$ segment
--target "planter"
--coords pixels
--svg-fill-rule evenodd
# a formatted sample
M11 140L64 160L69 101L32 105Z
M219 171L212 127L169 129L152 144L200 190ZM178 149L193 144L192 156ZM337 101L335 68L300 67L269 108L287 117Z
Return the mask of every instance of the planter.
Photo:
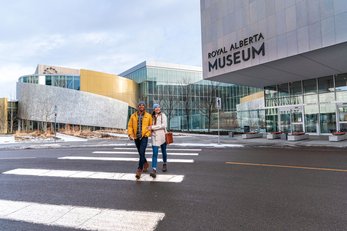
M302 132L298 133L295 133L289 134L287 139L289 140L287 141L295 141L304 140L309 138L309 135L304 133L300 133Z
M271 132L273 133L268 133L267 135L267 139L280 139L282 134L282 132Z
M246 134L242 134L242 138L245 139L258 138L262 138L263 136L263 134L261 133L244 133Z
M347 138L347 134L343 132L344 133L338 133L336 132L329 136L329 141L335 142L340 141L346 140Z

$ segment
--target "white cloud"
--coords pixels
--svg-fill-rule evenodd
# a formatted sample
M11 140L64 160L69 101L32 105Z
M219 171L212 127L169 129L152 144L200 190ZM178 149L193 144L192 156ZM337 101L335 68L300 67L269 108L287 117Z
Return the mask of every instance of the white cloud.
M199 0L165 0L161 1L145 0L122 1L118 0L111 1L107 0L35 0L31 1L21 0L3 0L0 12L2 19L0 26L1 35L0 40L0 97L14 95L15 82L20 76L34 73L37 64L44 64L92 70L116 74L120 73L133 66L146 60L155 60L163 62L201 66L200 21L200 11Z
M30 74L34 73L36 66L35 67L27 66L23 66L16 64L10 64L6 66L0 66L0 97L7 97L7 98L12 100L16 98L16 90L15 92L16 87L16 83L19 77L25 74Z

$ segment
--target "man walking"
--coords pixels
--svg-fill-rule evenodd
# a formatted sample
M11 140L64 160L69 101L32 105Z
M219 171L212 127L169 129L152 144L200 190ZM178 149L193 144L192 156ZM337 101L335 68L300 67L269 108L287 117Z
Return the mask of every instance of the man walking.
M147 128L152 125L152 117L145 109L145 102L141 101L138 104L137 112L135 112L132 114L128 123L128 135L131 140L134 140L136 146L140 157L139 160L138 167L136 173L136 179L140 179L142 172L146 172L149 166L149 165L145 156L145 152L147 147L148 141L148 137L151 136L151 131Z

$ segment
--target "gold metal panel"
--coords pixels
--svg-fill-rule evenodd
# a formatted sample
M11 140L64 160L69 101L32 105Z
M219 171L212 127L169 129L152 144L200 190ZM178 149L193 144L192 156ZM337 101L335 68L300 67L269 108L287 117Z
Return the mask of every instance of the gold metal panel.
M0 134L3 133L3 134L7 133L8 127L8 103L7 98L0 98Z
M264 92L262 91L258 92L257 92L250 95L246 96L242 98L240 98L240 103L243 103L255 100L262 98L264 98Z
M81 91L83 91L96 94L101 95L120 100L129 104L129 106L136 108L137 103L139 94L139 86L135 81L122 77L116 75L99 72L88 70L80 69L80 87Z

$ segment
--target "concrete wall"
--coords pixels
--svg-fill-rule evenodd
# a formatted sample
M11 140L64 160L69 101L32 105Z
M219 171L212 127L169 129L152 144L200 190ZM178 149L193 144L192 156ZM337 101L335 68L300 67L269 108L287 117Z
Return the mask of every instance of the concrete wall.
M128 110L128 104L118 100L90 93L58 87L46 86L37 84L17 83L17 98L19 102L18 109L18 117L22 119L37 121L54 122L54 106L57 105L57 113L56 122L58 123L83 125L125 129L127 120Z

